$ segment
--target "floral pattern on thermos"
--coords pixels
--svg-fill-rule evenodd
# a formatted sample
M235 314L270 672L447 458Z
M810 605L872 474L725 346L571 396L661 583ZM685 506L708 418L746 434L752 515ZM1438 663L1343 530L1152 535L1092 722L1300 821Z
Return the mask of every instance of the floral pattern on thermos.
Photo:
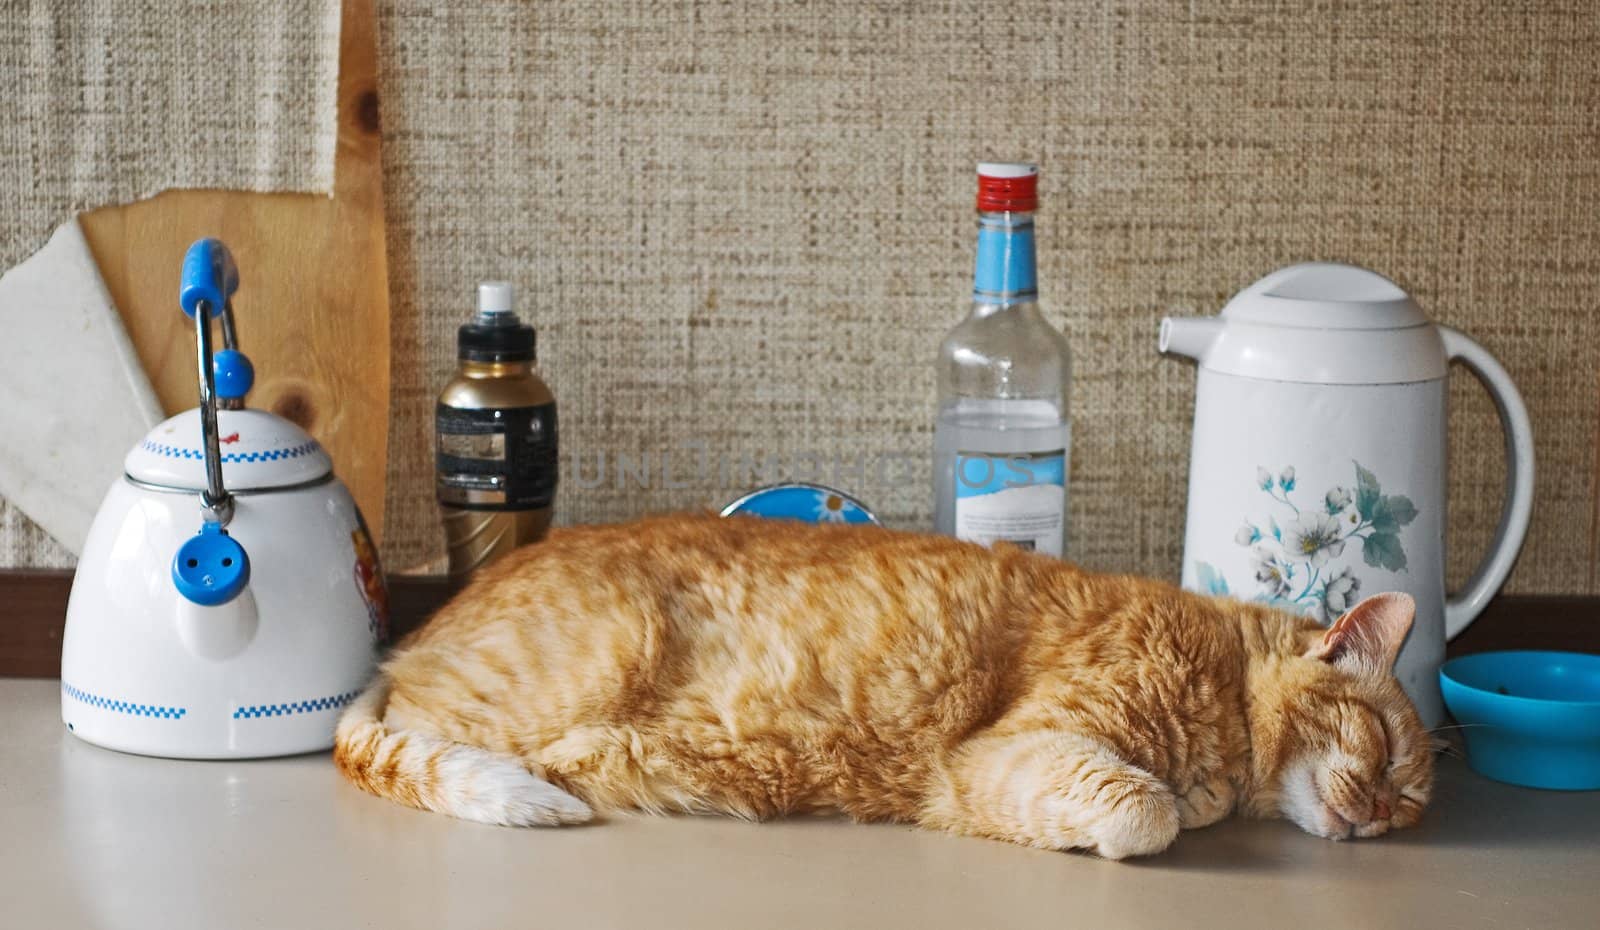
M1294 466L1284 467L1277 475L1258 465L1254 483L1279 506L1263 519L1246 519L1234 535L1234 542L1250 548L1256 590L1250 600L1315 617L1329 624L1357 601L1363 584L1348 555L1358 543L1364 564L1396 573L1407 569L1406 553L1401 539L1402 529L1414 521L1419 512L1406 494L1385 495L1377 477L1359 463L1354 463L1355 487L1340 485L1329 488L1319 501L1295 500L1296 482ZM1196 575L1202 589L1216 595L1233 595L1227 579L1210 563L1195 562Z

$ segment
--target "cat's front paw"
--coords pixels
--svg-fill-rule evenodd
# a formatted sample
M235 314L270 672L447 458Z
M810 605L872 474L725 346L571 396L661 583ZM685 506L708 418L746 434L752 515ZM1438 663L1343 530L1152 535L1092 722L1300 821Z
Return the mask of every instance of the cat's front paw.
M1232 812L1236 799L1236 794L1231 783L1226 778L1216 778L1193 786L1186 792L1178 796L1176 802L1182 829L1193 829L1208 826L1224 819Z
M1180 817L1177 803L1169 787L1151 775L1130 773L1105 786L1102 796L1112 799L1109 809L1093 823L1089 832L1094 841L1093 851L1104 858L1116 860L1137 856L1149 855L1163 851L1177 838L1180 828Z

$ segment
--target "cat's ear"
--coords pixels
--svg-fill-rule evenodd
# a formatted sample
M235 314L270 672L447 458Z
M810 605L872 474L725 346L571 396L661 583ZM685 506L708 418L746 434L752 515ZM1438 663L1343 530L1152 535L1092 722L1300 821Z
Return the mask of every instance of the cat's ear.
M1391 670L1414 620L1416 605L1411 595L1390 591L1365 598L1340 617L1312 650L1312 657L1345 667L1349 670L1386 674Z

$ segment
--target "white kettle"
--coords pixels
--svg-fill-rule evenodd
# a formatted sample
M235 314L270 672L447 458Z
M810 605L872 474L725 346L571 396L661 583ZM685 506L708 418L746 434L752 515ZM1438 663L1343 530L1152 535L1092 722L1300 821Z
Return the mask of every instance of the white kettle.
M1308 262L1276 271L1237 294L1216 318L1164 319L1158 336L1160 351L1194 358L1199 364L1182 581L1191 590L1259 601L1331 621L1364 595L1402 590L1417 599L1417 617L1395 671L1428 727L1445 719L1437 678L1446 642L1473 621L1508 576L1525 536L1531 512L1534 472L1531 428L1523 401L1503 368L1482 347L1454 329L1430 323L1413 300L1389 279L1356 266ZM1447 372L1451 360L1461 360L1488 388L1506 432L1507 500L1491 550L1461 592L1449 597L1445 592Z
M239 283L233 260L221 242L209 238L195 243L185 257L179 303L196 324L201 406L160 423L125 457L125 476L110 488L93 523L71 589L62 654L62 717L71 732L92 743L134 753L187 758L242 758L300 753L331 747L335 718L366 683L387 633L387 599L375 548L349 491L333 476L331 461L319 444L297 426L268 412L242 408L254 371L237 347L231 297ZM210 318L220 317L226 347L212 356Z

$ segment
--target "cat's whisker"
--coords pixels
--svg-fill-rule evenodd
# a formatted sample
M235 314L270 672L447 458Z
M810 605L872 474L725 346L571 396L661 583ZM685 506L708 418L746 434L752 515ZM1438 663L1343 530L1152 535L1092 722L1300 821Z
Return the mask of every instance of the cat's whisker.
M1472 727L1483 727L1492 726L1489 724L1474 723L1472 724L1452 724L1442 725L1423 731L1428 734L1436 734L1446 730L1457 730Z

